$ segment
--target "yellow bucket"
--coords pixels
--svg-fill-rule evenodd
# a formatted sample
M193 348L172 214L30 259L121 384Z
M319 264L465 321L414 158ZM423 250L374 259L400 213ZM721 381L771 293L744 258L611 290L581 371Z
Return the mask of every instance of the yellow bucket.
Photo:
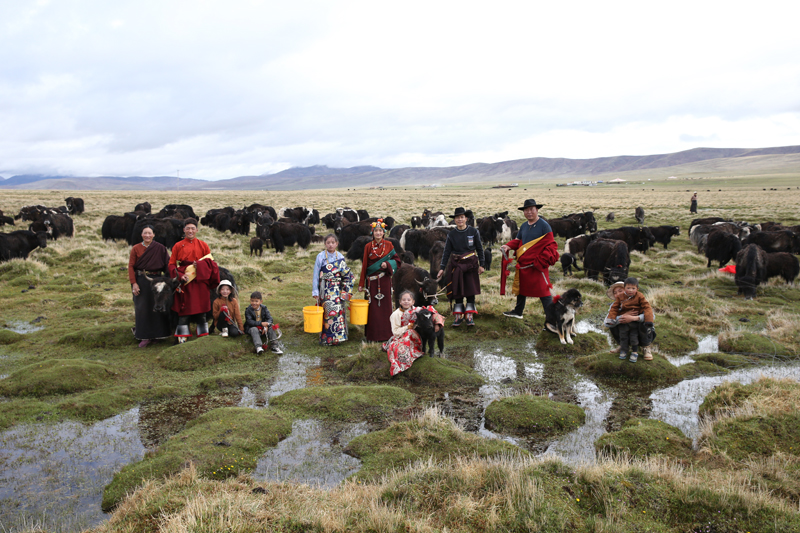
M323 308L318 306L303 306L304 322L304 331L308 333L319 333L322 331L323 317Z
M367 324L368 314L368 301L363 299L352 299L350 302L350 323L354 325L363 325Z

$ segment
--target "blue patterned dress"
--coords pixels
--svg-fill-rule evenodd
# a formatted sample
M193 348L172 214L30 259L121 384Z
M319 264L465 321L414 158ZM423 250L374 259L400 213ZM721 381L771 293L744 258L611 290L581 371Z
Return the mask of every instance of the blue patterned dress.
M344 294L352 294L354 276L341 254L331 261L327 255L319 266L318 288L320 299L320 304L323 308L323 327L320 337L320 344L331 345L337 345L347 340L348 336L348 328L345 314L347 302L343 297Z

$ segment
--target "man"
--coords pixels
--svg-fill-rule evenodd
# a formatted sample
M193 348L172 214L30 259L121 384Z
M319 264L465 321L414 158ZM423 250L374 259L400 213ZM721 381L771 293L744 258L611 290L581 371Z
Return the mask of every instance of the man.
M526 301L526 297L538 297L544 309L548 307L553 299L550 292L552 285L549 279L549 267L555 264L559 259L558 249L551 228L547 222L539 217L538 210L544 205L536 203L534 199L528 199L520 209L528 222L521 225L516 238L500 247L505 258L509 255L510 250L516 250L516 273L512 289L513 294L517 295L517 301L514 310L502 313L508 317L522 319ZM502 271L505 271L505 259Z
M455 229L450 231L446 240L439 271L437 275L437 281L445 275L448 299L455 300L453 328L460 326L465 316L467 326L474 326L474 316L477 312L475 305L475 295L480 294L480 284L479 275L484 272L484 252L479 233L477 229L467 225L466 210L462 207L457 207L452 217L456 225ZM445 272L449 263L450 270ZM466 306L463 304L466 297Z
M194 321L197 325L197 336L201 337L209 334L208 323L205 315L211 310L210 291L220 283L218 266L211 255L209 246L201 240L196 238L197 228L197 221L189 217L185 221L184 232L185 238L174 245L168 266L171 277L181 278L181 284L175 294L172 309L180 315L175 334L181 344L190 336L189 322Z

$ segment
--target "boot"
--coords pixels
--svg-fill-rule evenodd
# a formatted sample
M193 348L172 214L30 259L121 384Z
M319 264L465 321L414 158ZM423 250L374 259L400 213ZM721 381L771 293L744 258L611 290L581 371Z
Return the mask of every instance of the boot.
M224 337L228 337L228 328L222 328L221 332L221 336Z
M653 356L651 351L651 347L649 345L644 347L644 360L648 361L652 361L653 360Z
M465 312L465 306L461 303L457 303L454 307L454 318L453 327L458 327L462 324Z
M201 337L209 335L209 328L208 323L205 317L204 313L197 323L197 330L196 332L198 337Z
M474 317L477 313L474 303L467 302L466 307L466 322L467 326L473 326L475 325L474 321Z

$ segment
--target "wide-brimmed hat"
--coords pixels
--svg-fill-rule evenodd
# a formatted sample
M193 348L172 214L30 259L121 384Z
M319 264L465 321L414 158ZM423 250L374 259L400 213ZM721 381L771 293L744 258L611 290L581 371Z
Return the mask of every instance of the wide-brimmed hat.
M523 206L518 208L518 210L523 210L529 207L535 207L539 209L544 206L542 205L544 204L537 204L535 200L533 199L526 199Z
M237 293L236 289L231 282L232 281L226 280L222 280L219 284L216 289L216 292L219 296L220 292L220 288L223 286L228 286L231 290L231 294L235 297L237 297Z
M613 299L611 300L615 299L613 292L616 287L623 287L623 289L625 285L624 282L620 281L614 283L608 288L607 293L608 298Z
M449 217L450 218L454 218L458 216L462 215L466 216L466 210L462 207L458 207L456 208L455 209L454 214Z

